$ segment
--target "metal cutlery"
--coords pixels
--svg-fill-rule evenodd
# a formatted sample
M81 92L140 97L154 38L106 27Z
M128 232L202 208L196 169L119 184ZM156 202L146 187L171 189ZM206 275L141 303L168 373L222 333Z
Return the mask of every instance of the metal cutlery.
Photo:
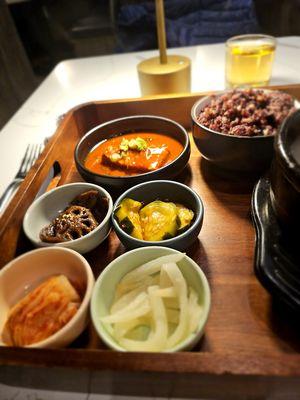
M0 198L0 213L2 212L12 197L16 190L24 179L30 169L39 156L44 147L44 144L29 144L26 149L25 153L21 162L20 167L14 179L8 186Z

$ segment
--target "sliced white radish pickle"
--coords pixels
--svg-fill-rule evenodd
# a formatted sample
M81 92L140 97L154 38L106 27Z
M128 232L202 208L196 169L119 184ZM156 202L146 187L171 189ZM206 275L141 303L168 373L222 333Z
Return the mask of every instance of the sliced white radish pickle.
M144 264L125 275L116 288L115 298L110 310L110 314L100 319L106 327L108 332L124 350L147 352L169 351L196 331L204 308L199 303L199 296L195 289L189 286L177 263L184 258L184 254L180 253L161 257Z
M162 264L172 262L176 263L183 259L184 255L183 253L179 253L177 254L173 254L159 257L144 264L125 275L125 276L121 281L121 282L126 283L133 282L138 280L142 277L144 277L155 274L155 273L160 272Z

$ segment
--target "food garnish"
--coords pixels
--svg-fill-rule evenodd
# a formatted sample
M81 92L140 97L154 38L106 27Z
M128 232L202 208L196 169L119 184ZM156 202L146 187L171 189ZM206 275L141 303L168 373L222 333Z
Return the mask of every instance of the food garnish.
M43 242L54 243L58 243L77 239L84 236L95 229L101 222L107 213L108 207L108 199L100 194L97 190L90 190L77 196L64 211L63 211L47 226L42 229L40 233L40 238Z
M128 151L129 149L138 151L142 151L146 150L149 146L149 144L147 141L140 137L135 137L137 138L130 139L130 140L123 138L119 147L120 150L124 152Z
M37 287L20 300L10 311L2 333L2 339L5 344L12 346L25 346L39 342L51 336L65 326L76 313L79 308L81 301L80 297L76 290L65 275L59 275L47 279Z
M178 203L169 202L157 200L143 206L141 202L136 201L129 198L124 198L115 211L114 216L123 230L128 234L137 239L149 241L159 241L172 238L188 229L194 217L194 212L183 205Z
M166 351L170 350L183 341L197 330L203 309L199 302L199 296L193 287L188 285L185 278L177 264L184 258L184 254L180 253L160 257L143 265L126 274L116 287L115 297L110 309L110 314L100 319L107 330L120 346L129 351Z
M176 158L182 152L183 148L182 144L170 136L164 134L140 132L138 133L131 133L113 137L102 142L89 153L85 161L85 167L90 170L97 173L116 176L127 176L153 171L167 164Z

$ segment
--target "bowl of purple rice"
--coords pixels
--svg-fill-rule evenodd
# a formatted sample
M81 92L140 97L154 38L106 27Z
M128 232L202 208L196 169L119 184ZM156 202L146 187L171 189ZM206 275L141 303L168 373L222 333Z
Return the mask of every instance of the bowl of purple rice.
M249 88L222 92L201 99L194 104L191 111L192 121L192 132L195 143L202 156L211 163L218 167L228 171L246 173L262 173L269 167L273 157L274 137L285 119L297 109L297 101L290 95L281 91Z

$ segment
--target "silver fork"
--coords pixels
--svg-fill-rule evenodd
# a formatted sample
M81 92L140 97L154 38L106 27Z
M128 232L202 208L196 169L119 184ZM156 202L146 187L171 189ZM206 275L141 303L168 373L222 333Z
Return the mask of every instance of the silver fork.
M21 162L20 167L14 179L8 186L0 198L0 213L1 213L11 198L14 193L26 176L28 172L32 166L39 156L44 146L41 144L29 144L26 149L25 153Z

